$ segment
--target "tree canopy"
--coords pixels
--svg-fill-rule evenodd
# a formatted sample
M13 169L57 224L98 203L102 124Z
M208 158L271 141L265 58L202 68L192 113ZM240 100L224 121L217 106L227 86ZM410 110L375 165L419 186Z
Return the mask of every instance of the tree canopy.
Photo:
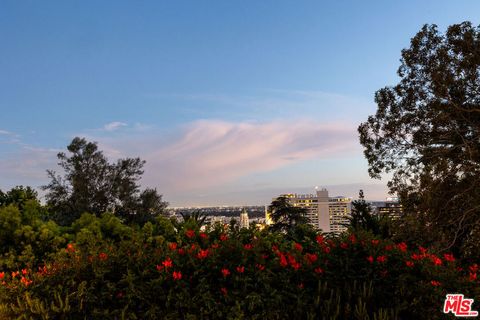
M478 252L480 228L480 30L469 22L451 25L445 33L440 33L436 25L426 25L412 38L410 47L402 51L401 65L398 71L400 82L396 85L378 90L375 95L378 111L359 127L360 141L369 164L369 174L378 179L382 173L393 173L389 184L390 190L400 196L407 217L403 222L411 237L420 237L444 248L470 253Z
M293 206L288 200L288 198L284 196L280 196L274 200L268 208L273 223L270 228L275 231L284 231L289 232L293 230L296 226L301 225L308 223L308 219L306 216L307 212L305 208L297 207Z
M118 159L116 163L110 163L96 143L87 141L83 138L75 137L67 148L68 154L61 152L57 156L64 175L57 175L55 171L49 169L47 172L51 182L42 188L48 191L46 195L47 202L57 221L62 224L69 224L83 213L88 212L98 216L102 213L109 211L130 220L138 222L145 222L150 218L163 212L167 205L155 189L146 189L141 192L138 183L143 173L143 166L145 162L137 158Z

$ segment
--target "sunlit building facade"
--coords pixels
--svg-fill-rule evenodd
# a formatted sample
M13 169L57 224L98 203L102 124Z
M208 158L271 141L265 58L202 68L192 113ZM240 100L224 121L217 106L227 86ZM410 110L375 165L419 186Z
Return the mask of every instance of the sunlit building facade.
M324 232L340 233L346 230L346 226L349 221L348 219L351 215L351 198L341 196L339 197L329 197L327 189L321 189L316 191L316 194L286 194L280 195L287 198L292 205L307 209L307 217L309 218L310 224Z

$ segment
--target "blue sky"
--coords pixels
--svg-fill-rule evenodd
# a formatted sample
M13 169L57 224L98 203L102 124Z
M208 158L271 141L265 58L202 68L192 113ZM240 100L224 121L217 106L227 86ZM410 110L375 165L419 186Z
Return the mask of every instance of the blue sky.
M436 23L442 31L449 25L467 20L479 25L480 2L476 1L179 1L5 1L0 2L0 188L4 190L18 184L40 186L47 182L45 169L56 169L56 153L65 148L74 136L83 136L97 142L110 158L137 156L148 160L142 185L157 188L172 205L265 204L281 192L311 192L316 185L329 187L332 194L355 196L358 188L365 188L367 198L385 198L385 181L369 180L355 128L375 111L373 93L383 86L395 84L401 49L409 46L409 39L426 23Z

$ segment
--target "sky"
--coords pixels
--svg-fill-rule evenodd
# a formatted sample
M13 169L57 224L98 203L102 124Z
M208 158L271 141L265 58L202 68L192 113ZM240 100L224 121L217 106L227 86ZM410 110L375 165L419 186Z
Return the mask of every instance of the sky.
M368 165L358 140L357 126L376 111L373 94L382 87L396 85L401 51L425 23L436 23L442 32L449 25L467 20L479 26L480 1L354 1L223 1L34 1L2 0L0 4L0 189L5 190L17 185L27 185L37 188L48 183L46 169L59 170L56 157L77 136L96 142L111 161L127 157L139 157L146 160L141 186L156 188L172 206L265 205L281 193L313 193L315 186L327 187L331 195L357 196L359 189L364 189L367 200L381 200L388 196L385 185L389 177L374 181L368 177Z

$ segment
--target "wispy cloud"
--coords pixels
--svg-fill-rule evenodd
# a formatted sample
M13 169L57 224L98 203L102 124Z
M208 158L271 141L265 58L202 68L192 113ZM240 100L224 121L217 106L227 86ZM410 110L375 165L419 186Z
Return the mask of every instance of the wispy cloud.
M122 122L115 121L104 125L103 130L111 132L112 131L114 131L123 127L126 127L127 125L126 123Z
M143 135L132 138L118 140L111 137L98 139L102 149L106 148L110 154L123 155L139 155L147 161L144 183L173 191L188 190L218 186L244 176L256 173L274 170L309 159L344 156L358 151L358 147L355 129L350 123L321 123L308 120L286 121L274 121L261 123L251 122L231 122L216 120L200 120L185 125L180 132L166 140L162 137L156 137L153 131L147 136Z

